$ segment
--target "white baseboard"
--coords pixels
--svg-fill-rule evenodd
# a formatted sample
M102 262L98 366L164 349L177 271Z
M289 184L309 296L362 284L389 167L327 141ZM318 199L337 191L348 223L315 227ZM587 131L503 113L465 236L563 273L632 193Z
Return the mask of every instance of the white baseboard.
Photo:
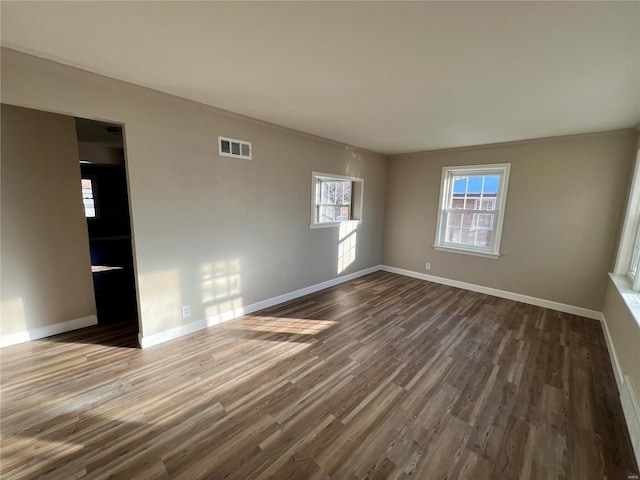
M633 385L629 377L623 375L610 335L606 320L601 312L510 292L444 278L383 265L381 269L385 271L433 282L495 296L534 305L601 321L608 351L619 393L622 407L637 463L640 465L640 405Z
M624 416L636 459L637 464L640 465L640 406L638 402L638 397L630 378L623 374L610 334L607 323L606 318L603 317L602 325L608 351L619 393Z
M624 386L620 392L621 403L635 456L637 464L640 465L640 406L638 402L638 397L635 392L635 390L629 377L625 375L624 380Z
M174 339L184 336L202 329L246 315L290 300L334 286L377 271L381 270L381 266L378 265L330 280L323 282L291 292L232 310L214 316L199 320L168 330L147 336L139 335L138 337L140 345L144 349Z
M445 278L421 273L384 265L380 268L385 271L441 284L507 299L580 316L598 320L602 320L602 313L597 311L530 296L478 285Z
M96 314L80 318L45 326L38 327L10 334L0 336L0 348L50 336L94 325L98 323Z
M365 275L381 270L433 282L508 299L598 320L602 320L602 313L596 311L515 293L420 273L398 268L383 265L379 265L340 277L262 301L226 312L222 314L195 321L175 328L147 336L139 335L138 339L142 348L147 348L197 331L266 308L327 288L340 284Z
M607 348L609 355L616 382L619 392L623 391L624 378L620 364L618 360L617 356L610 334L607 323L605 318L603 316L602 322L602 326Z

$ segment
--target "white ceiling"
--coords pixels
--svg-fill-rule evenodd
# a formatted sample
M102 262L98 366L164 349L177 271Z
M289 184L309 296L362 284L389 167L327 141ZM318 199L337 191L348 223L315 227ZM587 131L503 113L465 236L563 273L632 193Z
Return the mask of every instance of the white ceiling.
M389 154L633 127L640 121L640 2L231 2L2 2L2 44L8 47L358 147Z

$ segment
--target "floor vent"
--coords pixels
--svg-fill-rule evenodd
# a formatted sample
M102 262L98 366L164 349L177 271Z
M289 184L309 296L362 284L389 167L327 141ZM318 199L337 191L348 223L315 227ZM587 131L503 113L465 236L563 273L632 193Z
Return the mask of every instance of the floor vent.
M252 159L252 147L251 142L239 140L231 138L218 136L219 156L236 157L234 158Z

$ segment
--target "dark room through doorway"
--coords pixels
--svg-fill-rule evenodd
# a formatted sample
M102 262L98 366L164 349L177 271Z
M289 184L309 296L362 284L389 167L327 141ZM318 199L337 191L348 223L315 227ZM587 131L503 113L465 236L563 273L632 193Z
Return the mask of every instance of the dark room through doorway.
M76 118L76 127L82 184L82 195L88 228L91 262L98 322L100 325L115 329L121 329L123 333L130 332L134 340L138 332L138 317L133 260L130 217L123 135L123 127L119 125L85 119Z

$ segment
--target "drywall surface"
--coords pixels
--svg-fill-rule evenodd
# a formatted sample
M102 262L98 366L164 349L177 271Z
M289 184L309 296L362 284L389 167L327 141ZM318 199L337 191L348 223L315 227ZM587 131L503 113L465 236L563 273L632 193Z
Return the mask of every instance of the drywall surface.
M630 378L635 389L640 388L640 326L625 302L619 290L617 289L612 280L609 280L603 313L621 372L625 376Z
M616 234L620 229L635 152L637 134L635 129L615 132L564 137L488 146L437 151L391 157L389 161L383 263L390 266L425 273L425 262L430 262L432 275L535 297L598 311L602 311L607 282L607 274L612 264L616 245ZM511 163L500 258L494 259L434 250L442 166Z
M121 149L103 146L85 142L78 142L78 148L80 160L99 164L120 165L124 165L124 155Z
M214 317L238 308L379 264L381 260L386 181L386 158L246 119L153 91L4 49L2 53L2 102L87 118L123 124L142 334L148 336L207 317ZM312 171L360 177L365 179L363 221L352 233L336 228L309 229ZM253 145L252 161L218 156L217 135L250 141ZM191 317L183 319L180 306L191 305Z
M82 201L80 181L80 168L77 149L74 118L6 105L0 108L1 120L1 259L1 332L3 336L82 318L96 314L86 221Z

